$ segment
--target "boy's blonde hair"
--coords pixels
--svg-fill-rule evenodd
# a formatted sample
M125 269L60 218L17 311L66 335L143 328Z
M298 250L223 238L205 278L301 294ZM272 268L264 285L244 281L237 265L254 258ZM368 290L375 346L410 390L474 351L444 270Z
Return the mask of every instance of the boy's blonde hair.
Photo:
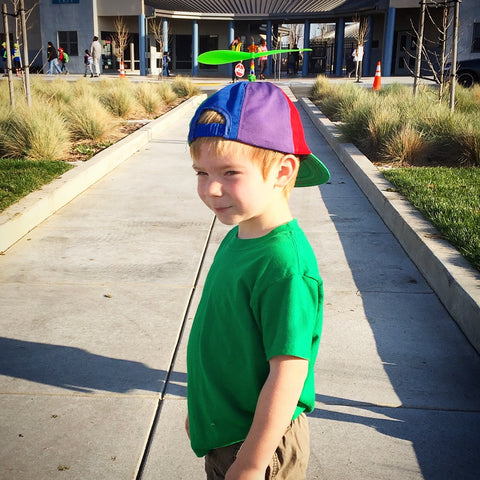
M285 155L285 153L254 146L230 140L226 140L220 137L199 137L192 142L190 146L190 152L193 159L198 158L200 149L205 149L209 152L215 154L224 154L230 148L236 148L245 153L245 155L252 163L260 168L263 178L266 179L273 167L275 167ZM198 119L198 124L208 124L212 123L221 124L225 124L225 119L222 114L213 110L205 110ZM295 184L296 174L287 185L286 184L282 192L288 197Z

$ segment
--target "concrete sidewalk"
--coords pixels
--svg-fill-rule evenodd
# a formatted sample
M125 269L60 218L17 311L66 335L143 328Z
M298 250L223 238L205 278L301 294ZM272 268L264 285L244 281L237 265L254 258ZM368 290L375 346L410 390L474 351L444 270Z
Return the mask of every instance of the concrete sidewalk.
M203 479L203 463L191 453L183 428L186 405L185 345L208 265L227 228L214 222L211 214L196 197L194 176L185 141L193 106L134 155L7 250L0 261L0 480L96 479ZM300 108L310 147L329 167L333 180L320 188L296 189L292 196L292 209L313 245L325 285L326 300L324 330L316 368L317 408L310 417L312 452L308 479L348 480L369 479L477 479L480 475L480 359L311 121Z

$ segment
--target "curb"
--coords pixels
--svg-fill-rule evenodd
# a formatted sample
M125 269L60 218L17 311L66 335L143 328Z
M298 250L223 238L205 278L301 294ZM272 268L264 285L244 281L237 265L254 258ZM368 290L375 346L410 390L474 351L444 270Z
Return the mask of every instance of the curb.
M314 124L327 141L370 202L429 284L447 310L476 350L480 353L480 275L450 243L442 239L434 226L428 221L401 195L393 190L393 185L385 179L378 169L351 143L341 143L341 137L335 125L307 98L301 98L300 102Z
M0 215L0 252L4 252L30 231L62 207L121 164L149 142L157 133L173 122L180 116L185 115L189 109L194 110L204 99L207 95L198 95L183 102L177 107L124 138L115 144L100 152L87 161L83 162L40 189L31 193L5 210Z

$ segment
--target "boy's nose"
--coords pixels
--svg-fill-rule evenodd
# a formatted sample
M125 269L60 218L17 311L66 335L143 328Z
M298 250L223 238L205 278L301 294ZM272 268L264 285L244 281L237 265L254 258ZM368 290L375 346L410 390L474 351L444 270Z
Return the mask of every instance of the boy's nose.
M207 190L208 195L213 196L221 196L222 194L222 186L221 182L214 180L212 180L208 183Z

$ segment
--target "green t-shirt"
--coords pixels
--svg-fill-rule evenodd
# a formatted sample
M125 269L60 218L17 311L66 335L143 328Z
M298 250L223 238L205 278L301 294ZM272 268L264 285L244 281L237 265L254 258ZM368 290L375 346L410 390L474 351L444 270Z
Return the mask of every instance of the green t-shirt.
M315 395L313 367L317 354L322 325L323 290L315 256L308 241L295 219L262 237L253 239L238 239L238 226L229 232L220 246L208 274L189 338L187 357L188 381L188 403L191 444L196 455L203 456L213 449L244 441L252 423L258 397L269 373L269 359L275 356L288 355L309 359L309 371L293 419L304 411L309 412L314 409Z

